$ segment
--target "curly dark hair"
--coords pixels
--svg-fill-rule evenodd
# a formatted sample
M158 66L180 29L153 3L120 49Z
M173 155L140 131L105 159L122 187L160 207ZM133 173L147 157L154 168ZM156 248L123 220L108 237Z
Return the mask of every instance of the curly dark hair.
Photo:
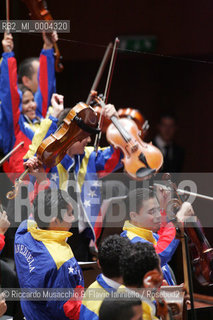
M102 269L103 274L107 277L111 278L115 277L119 277L121 276L119 263L120 262L120 258L122 254L123 248L131 242L126 238L121 237L118 235L113 235L108 237L100 244L98 253L98 257L100 265Z
M59 189L51 189L50 187L46 189L39 192L33 203L34 209L34 219L36 222L39 228L46 229L48 229L49 225L51 221L52 217L57 217L61 222L63 219L62 214L65 209L66 211L69 204L70 204L70 200L69 196L66 191L63 191Z
M138 242L136 243L132 243L124 248L123 253L120 259L120 268L124 283L127 286L131 286L137 288L141 288L143 285L143 279L146 273L155 269L159 269L159 258L152 244L145 242Z
M104 299L101 305L99 312L99 319L102 320L131 320L134 315L135 315L134 312L133 307L136 306L141 306L142 303L140 299L132 294L132 297L124 297L118 293L113 297L113 298L109 296Z

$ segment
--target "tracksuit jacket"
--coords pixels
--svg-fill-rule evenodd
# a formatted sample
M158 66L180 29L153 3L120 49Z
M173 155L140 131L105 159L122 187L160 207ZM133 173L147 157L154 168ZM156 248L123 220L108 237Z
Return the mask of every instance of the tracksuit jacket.
M143 229L135 226L128 221L125 221L123 229L124 230L121 234L121 236L129 238L132 243L141 242L149 242L154 245L155 249L159 256L161 261L161 267L163 272L164 278L168 283L170 285L174 285L174 283L168 264L167 264L171 259L179 243L179 240L175 239L176 234L176 230L173 224L171 223L164 225L161 228L158 233L154 233L147 229Z
M83 289L84 283L82 272L74 256L70 247L66 242L66 238L72 236L71 232L51 230L44 230L37 228L35 221L31 220L26 220L21 223L16 233L15 240L15 261L19 283L21 288L35 288L56 289L58 288ZM21 300L21 306L26 320L37 320L72 319L77 320L79 316L81 301L79 300L75 301L70 299L62 301L58 300L54 301L51 297L45 301L33 301Z
M127 294L129 290L124 286L123 285L118 288L118 290L108 285L104 280L102 274L99 274L97 277L95 282L90 285L88 289L85 293L84 299L83 299L80 311L80 319L78 320L98 320L99 318L99 310L103 300L107 296L111 294L112 298L114 293L119 292L123 294ZM146 298L146 302L144 298L142 299L143 319L146 320L150 320L157 319L154 315L156 311L155 306L152 302L147 299ZM100 299L97 298L100 297Z

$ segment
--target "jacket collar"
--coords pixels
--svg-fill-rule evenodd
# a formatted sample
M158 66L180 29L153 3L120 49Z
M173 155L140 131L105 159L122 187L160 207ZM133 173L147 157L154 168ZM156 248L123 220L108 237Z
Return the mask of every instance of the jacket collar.
M156 245L156 241L151 230L141 228L134 225L129 222L129 220L126 220L124 224L123 230L125 230L129 232L133 233L138 236L152 243L154 244L152 245Z

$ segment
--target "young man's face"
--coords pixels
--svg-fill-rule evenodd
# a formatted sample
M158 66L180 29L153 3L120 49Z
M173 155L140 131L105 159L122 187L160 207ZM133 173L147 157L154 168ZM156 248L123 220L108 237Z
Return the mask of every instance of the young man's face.
M75 143L68 149L67 154L72 157L73 155L77 155L80 154L78 155L84 154L84 150L87 144L91 142L91 138L89 137L86 138L81 141L78 141Z
M67 211L63 217L63 219L59 224L59 229L57 230L64 231L69 231L72 225L73 219L74 221L73 209L71 205L68 205L67 207Z
M28 116L29 119L32 120L36 117L36 108L37 106L35 100L34 102L34 97L31 91L25 91L23 95L22 96L22 113L27 116Z
M163 140L168 143L172 141L174 138L174 137L176 130L176 124L174 119L169 117L165 117L163 118L162 118L160 123L158 127L159 131L160 134Z
M131 221L139 227L150 230L154 232L156 232L160 229L161 221L161 217L159 204L156 198L150 198L152 199L145 200L143 201L143 205L140 209L138 213L130 213Z

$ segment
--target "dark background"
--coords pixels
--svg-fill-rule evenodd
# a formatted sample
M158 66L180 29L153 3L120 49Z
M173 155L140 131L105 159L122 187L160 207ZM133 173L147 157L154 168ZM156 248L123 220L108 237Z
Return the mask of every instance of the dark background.
M105 1L95 0L63 0L59 1L51 0L48 4L48 8L55 19L70 19L71 29L70 34L59 34L59 40L58 44L63 58L64 69L63 73L57 75L57 92L65 95L65 107L73 107L77 102L86 100L100 63L108 43L121 35L154 35L157 39L157 47L155 53L128 52L119 49L109 97L109 102L115 104L116 108L125 107L139 108L149 121L151 127L147 139L150 140L156 133L156 127L160 112L174 111L178 119L179 129L176 136L176 141L187 150L184 172L212 172L213 162L212 132L213 96L213 0L200 1L196 0L166 0L162 1L152 0L137 0L133 1L109 0ZM41 34L14 34L15 52L18 63L26 57L39 55L42 45ZM10 19L28 19L28 12L21 0L11 0ZM199 189L202 193L213 194L211 186L213 180L206 174ZM0 7L0 18L5 20L5 3L1 0ZM106 72L105 72L98 89L103 92L106 79ZM213 210L213 206L207 203L209 215ZM203 208L205 200L201 200L197 206ZM179 261L175 267L179 268L183 264ZM211 228L206 232L211 234Z

